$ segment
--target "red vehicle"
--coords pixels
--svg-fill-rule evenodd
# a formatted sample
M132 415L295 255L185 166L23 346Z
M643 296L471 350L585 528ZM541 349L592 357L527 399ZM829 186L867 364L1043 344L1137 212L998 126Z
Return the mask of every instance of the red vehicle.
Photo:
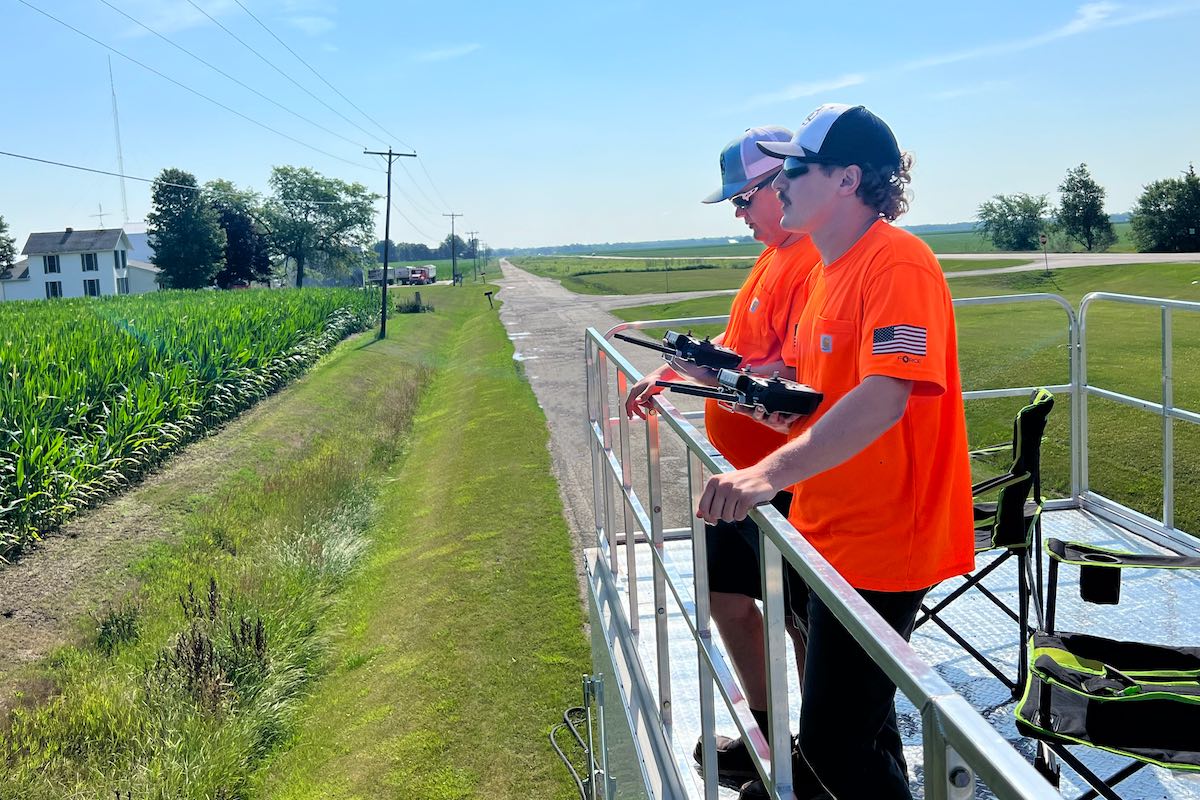
M433 283L436 279L436 268L432 265L428 265L421 267L412 267L409 271L409 283L415 285L425 285Z

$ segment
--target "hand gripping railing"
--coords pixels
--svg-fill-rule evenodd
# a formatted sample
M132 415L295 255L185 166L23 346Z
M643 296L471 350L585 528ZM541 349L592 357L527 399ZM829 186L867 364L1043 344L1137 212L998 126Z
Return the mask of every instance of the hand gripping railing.
M976 774L1001 798L1055 798L1059 796L1009 744L906 643L775 509L765 505L750 512L761 531L767 676L772 740L767 748L719 650L714 646L710 619L704 524L693 515L690 535L693 540L693 614L683 579L664 554L660 433L661 419L688 449L688 502L694 507L703 488L705 472L712 474L733 469L683 413L661 395L653 398L657 412L646 420L648 499L644 502L632 488L630 424L622 409L612 416L608 365L615 367L618 405L626 397L630 383L642 377L606 337L627 328L672 327L724 322L725 316L634 323L618 326L604 335L589 327L584 341L588 383L588 421L593 470L598 579L614 585L620 569L613 494L619 485L625 536L629 625L620 625L616 635L639 636L634 531L649 532L653 571L659 731L647 732L660 754L671 751L672 721L667 596L670 591L695 642L698 659L705 799L717 798L715 767L715 685L732 714L739 733L751 744L751 752L773 798L791 798L791 758L772 759L769 753L790 753L787 664L784 633L783 560L787 560L905 696L919 709L922 716L926 797L935 800L957 800L974 796ZM985 390L980 396L1020 395L1028 389ZM627 677L636 683L650 679L638 668ZM1011 302L1011 298L978 298L972 303ZM652 696L651 686L634 686L639 697ZM1068 312L1072 346L1075 328L1070 306L1062 302ZM1056 388L1074 391L1074 382ZM635 642L623 645L636 653ZM1044 294L1021 299L1045 299Z
M1080 359L1080 435L1082 440L1080 469L1081 483L1079 495L1082 507L1105 519L1135 531L1172 551L1190 555L1200 553L1200 546L1195 537L1175 528L1175 509L1174 420L1200 425L1200 414L1176 406L1174 388L1173 311L1200 312L1200 303L1093 291L1081 300L1079 319ZM1163 441L1163 504L1160 518L1145 516L1091 489L1087 454L1088 416L1088 399L1095 396L1150 412L1161 416ZM1087 349L1088 315L1092 306L1100 302L1157 307L1160 311L1161 341L1161 387L1158 401L1138 397L1091 385L1087 371Z

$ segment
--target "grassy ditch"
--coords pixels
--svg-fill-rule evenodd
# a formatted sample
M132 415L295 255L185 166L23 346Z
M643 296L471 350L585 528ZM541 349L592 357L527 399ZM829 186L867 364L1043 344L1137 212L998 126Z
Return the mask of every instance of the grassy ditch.
M451 288L425 289L437 313L393 317L384 343L364 337L346 343L322 366L279 397L270 415L225 443L230 459L207 486L158 486L139 496L179 524L178 537L133 557L136 591L104 602L81 626L87 641L62 648L25 679L17 704L0 723L0 799L127 798L250 798L263 796L275 780L303 788L319 779L291 778L310 764L287 759L270 766L294 741L303 746L316 714L308 699L315 690L318 703L332 684L362 699L378 687L370 670L348 671L348 665L411 658L397 637L386 636L369 655L359 649L357 617L381 598L407 598L390 625L427 630L438 600L462 619L464 627L433 636L428 672L441 680L387 708L372 705L364 714L390 720L390 727L412 739L440 729L429 721L455 702L459 687L478 685L499 695L486 701L489 710L510 702L529 714L528 725L545 729L555 716L532 711L568 705L586 660L565 530L542 436L540 448L522 440L513 453L492 441L485 454L448 471L446 454L414 439L433 419L448 420L447 392L456 359L488 349L509 374L496 405L481 408L486 427L507 425L507 401L534 415L520 429L546 430L531 393L508 361L511 354L494 313ZM538 535L493 517L494 539L529 544L528 562L482 538L475 516L497 503L479 492L474 478L489 458L522 477L520 486L494 487L498 498L516 495L538 513ZM471 661L461 654L484 644L471 620L484 620L490 646L539 639L509 628L508 607L526 610L539 604L538 626L556 634L541 645L547 668L516 673L507 684L493 679L511 666L514 647L488 648ZM402 520L427 518L481 537L475 566L394 535ZM505 734L477 737L459 769L472 774L486 753L520 753L519 778L543 772L541 785L566 785L537 741L523 751ZM412 566L448 562L483 579L493 575L493 552L512 591L462 592L448 577L434 592L425 582L437 570L378 569L401 543ZM386 753L364 746L358 757L419 775L434 766L423 750ZM404 474L421 464L446 494L410 499ZM489 379L481 374L474 400L488 396ZM462 417L463 437L480 425Z
M380 497L380 512L373 532L376 544L366 569L351 582L340 606L339 664L308 705L297 743L263 778L264 796L278 800L341 798L571 798L573 791L545 738L549 727L575 699L588 662L566 528L549 464L545 420L512 358L512 350L494 316L469 318L449 343L450 361L438 372L412 434L412 451Z

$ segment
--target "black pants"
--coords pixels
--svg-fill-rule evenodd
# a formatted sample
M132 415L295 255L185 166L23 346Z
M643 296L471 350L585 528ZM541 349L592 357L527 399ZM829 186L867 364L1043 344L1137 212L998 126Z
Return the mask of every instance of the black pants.
M896 687L875 664L818 597L810 593L806 667L803 684L800 723L800 749L818 779L832 795L840 800L867 798L874 800L911 799L901 737L898 729L894 701ZM860 590L860 594L906 641L911 637L915 619L926 590L893 593ZM797 787L805 785L803 779L797 775Z
M706 545L710 591L744 595L763 601L760 565L760 532L757 525L747 516L741 521L733 523L721 521L714 525L706 525ZM790 617L791 624L802 631L806 629L808 588L791 564L784 561L784 590L786 614ZM780 491L770 503L786 518L792 497L791 492Z

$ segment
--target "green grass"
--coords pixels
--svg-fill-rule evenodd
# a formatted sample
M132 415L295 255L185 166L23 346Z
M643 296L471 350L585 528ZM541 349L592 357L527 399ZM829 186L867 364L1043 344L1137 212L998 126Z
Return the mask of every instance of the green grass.
M631 295L664 292L682 292L736 289L740 287L749 274L746 268L716 268L657 272L645 271L631 271L604 273L582 276L570 276L562 280L563 287L580 294L611 295Z
M531 256L513 257L508 260L519 267L535 274L557 279L626 272L676 272L709 269L741 269L751 267L757 258L757 254L751 257L716 261L701 256L687 257L651 257L635 259L606 259L575 256L559 256L551 257Z
M714 244L691 247L659 248L623 250L599 253L596 255L642 258L657 258L666 257L689 258L709 256L743 256L755 258L762 253L763 245L757 242L748 243L720 244Z
M650 258L635 260L613 260L576 257L520 257L509 259L517 266L543 276L558 279L563 287L580 294L605 295L738 289L747 275L746 269L753 265L751 260L710 263L701 258ZM1028 263L1026 259L946 259L941 262L944 270L948 272L1015 266Z
M386 342L363 336L345 343L319 368L238 425L195 445L210 456L181 471L179 481L131 491L138 505L173 530L175 539L129 555L138 589L80 623L88 643L64 647L40 668L13 677L28 687L7 720L0 720L0 798L29 800L116 797L239 798L263 795L266 786L314 797L429 797L473 795L475 783L499 797L568 797L569 781L554 762L543 733L575 696L587 662L568 540L545 448L545 422L515 366L496 313L451 288L424 288L437 313L393 317ZM315 769L334 752L304 749L324 724L349 737L371 732L345 772ZM323 787L335 776L358 794L328 793ZM299 741L304 757L279 759L279 753Z
M965 389L1068 383L1066 319L1059 307L1050 304L959 308L957 315L960 362ZM1096 398L1089 402L1091 487L1153 517L1161 514L1162 437L1159 417ZM955 297L1043 292L1063 295L1076 309L1085 293L1098 291L1200 301L1200 264L1146 264L1057 270L1048 277L1038 271L953 279L948 283ZM1160 398L1160 318L1157 309L1106 303L1095 306L1088 316L1089 382L1093 385L1154 400ZM1176 405L1200 411L1200 373L1190 367L1200 362L1200 315L1176 314L1173 325ZM1063 496L1069 485L1069 401L1061 397L1049 423L1044 453L1046 493ZM977 447L1009 440L1018 400L986 400L967 403L967 417L971 445ZM730 297L714 297L618 309L612 313L627 321L727 314ZM1175 461L1177 488L1192 486L1200 477L1200 429L1185 423L1175 423ZM1182 490L1176 493L1177 526L1200 534L1200 495ZM712 335L724 326L694 326L693 333ZM996 470L998 462L979 466L982 471ZM646 332L660 337L661 329Z
M447 345L454 360L439 372L417 420L410 456L388 485L376 526L379 544L363 574L354 581L341 605L343 663L308 705L298 745L270 771L263 796L283 800L338 798L572 798L546 739L548 729L575 696L587 659L566 528L555 483L550 475L545 420L511 356L513 351L494 315L468 318Z
M641 259L663 258L696 259L704 257L746 256L755 257L763 251L760 243L738 243L734 244L712 244L690 247L635 249L606 252L596 254L603 256L620 256ZM971 231L918 234L937 253L989 253L998 252L989 239ZM1113 224L1118 241L1108 252L1128 253L1136 251L1130 236L1131 225L1127 222ZM1054 237L1050 244L1050 252L1071 252L1083 250L1077 244ZM514 263L543 257L518 257L513 259ZM578 257L546 257L572 260ZM601 259L582 259L586 261L604 261Z
M1027 259L938 259L944 273L949 273L963 271L986 269L997 269L1029 263Z

